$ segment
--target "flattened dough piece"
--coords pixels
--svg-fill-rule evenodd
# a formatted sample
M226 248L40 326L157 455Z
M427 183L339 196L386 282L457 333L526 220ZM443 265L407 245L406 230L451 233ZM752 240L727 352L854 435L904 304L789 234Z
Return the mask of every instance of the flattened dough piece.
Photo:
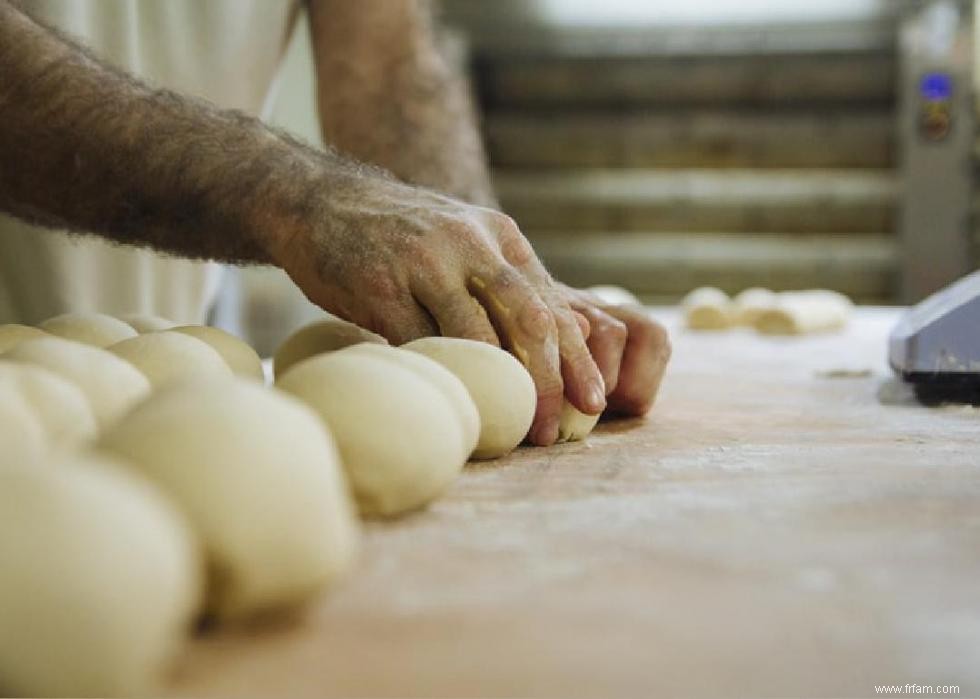
M755 328L761 333L771 335L795 335L834 331L843 328L848 322L853 309L853 303L843 294L826 290L810 290L804 291L779 293L775 307L761 314L755 321Z
M733 323L732 301L724 291L713 287L702 287L691 292L682 300L681 305L685 318L687 326L692 329L703 330L721 330L730 328Z
M566 399L564 402L560 416L558 442L580 441L586 438L594 428L600 418L600 414L588 415L578 410Z

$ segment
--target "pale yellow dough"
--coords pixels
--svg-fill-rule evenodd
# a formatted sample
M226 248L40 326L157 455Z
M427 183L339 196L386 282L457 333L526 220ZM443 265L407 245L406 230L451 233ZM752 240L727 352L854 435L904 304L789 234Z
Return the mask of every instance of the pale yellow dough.
M277 378L285 373L294 365L310 357L366 342L386 344L385 340L379 336L341 319L332 317L309 324L294 332L278 348L274 357L274 371Z
M705 330L721 330L730 328L734 320L732 302L728 295L719 289L712 287L702 287L691 292L682 300L681 305L687 325L690 329Z
M291 396L249 380L230 378L175 384L153 395L101 438L99 447L122 458L167 493L186 515L206 551L209 573L208 608L222 618L239 618L306 603L350 570L357 550L358 528L334 442L316 414Z
M241 378L249 378L264 382L264 374L260 357L254 349L243 340L221 329L209 326L190 325L173 328L172 332L177 332L191 336L206 343L219 354L235 375Z
M508 352L487 343L457 338L431 337L409 342L401 347L429 357L443 365L459 378L466 387L477 407L480 416L481 430L480 437L472 457L478 459L489 459L501 457L512 451L526 436L532 423L536 407L536 390L530 374L521 363Z
M60 375L77 385L86 396L100 430L108 427L150 393L150 385L144 374L127 361L103 349L53 336L26 340L6 353L4 359L42 366Z
M52 445L68 447L78 446L94 439L97 432L97 424L91 407L83 392L77 385L53 371L39 366L0 360L0 401L9 400L3 396L18 394L38 419L43 427L46 441Z
M301 399L313 408L329 427L336 440L361 513L367 515L393 516L422 507L443 493L461 471L466 461L468 441L451 400L428 378L402 364L363 352L342 351L314 356L297 364L277 379L277 386Z
M808 290L810 291L786 292L779 294L775 306L761 314L755 321L755 328L761 333L771 335L796 335L840 330L847 324L854 306L847 297L836 292L824 290Z
M219 354L207 343L185 334L164 331L139 335L107 348L112 353L128 361L146 376L155 391L175 382L200 380L210 376L232 377L231 370Z
M0 682L4 696L133 696L160 692L163 679L188 634L201 600L202 572L196 546L181 515L154 487L126 472L118 463L101 456L54 456L37 462L0 456L0 621Z
M48 319L38 326L49 334L101 348L105 348L129 338L137 336L137 332L128 324L123 321L108 315L97 313L68 313Z
M177 323L165 318L154 315L133 314L121 316L120 319L128 324L139 334L168 330L176 327Z
M17 324L4 324L0 326L0 355L11 349L22 342L29 339L49 336L44 331L34 327Z

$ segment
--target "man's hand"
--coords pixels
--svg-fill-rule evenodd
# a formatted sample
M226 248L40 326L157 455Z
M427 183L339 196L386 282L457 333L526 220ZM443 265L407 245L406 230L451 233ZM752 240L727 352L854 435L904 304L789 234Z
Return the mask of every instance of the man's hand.
M628 416L639 416L648 412L653 405L671 355L671 346L666 329L651 318L641 307L603 304L596 296L584 291L564 287L569 306L589 322L588 346L605 382L607 392L608 412Z
M586 343L590 323L571 308L567 290L553 281L512 219L494 210L465 204L447 197L390 180L363 177L352 179L345 188L334 186L318 219L323 225L286 231L270 254L316 305L400 344L419 337L440 334L489 342L508 349L527 366L536 384L539 403L529 437L534 444L547 445L556 441L559 415L564 395L581 411L594 415L606 407L606 386Z

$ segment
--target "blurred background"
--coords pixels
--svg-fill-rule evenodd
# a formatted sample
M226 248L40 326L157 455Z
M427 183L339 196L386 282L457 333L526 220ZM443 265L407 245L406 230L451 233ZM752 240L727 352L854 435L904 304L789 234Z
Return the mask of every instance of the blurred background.
M627 0L442 0L444 24L463 40L498 192L504 209L516 219L556 278L574 285L618 284L652 304L672 303L697 286L712 285L734 293L751 286L785 289L817 287L839 290L864 303L890 304L914 301L979 266L980 250L972 213L976 161L973 2L946 0L691 0L680 2ZM280 272L266 268L240 271L232 307L260 351L266 355L287 332L318 314ZM309 39L304 25L293 38L271 120L318 144Z

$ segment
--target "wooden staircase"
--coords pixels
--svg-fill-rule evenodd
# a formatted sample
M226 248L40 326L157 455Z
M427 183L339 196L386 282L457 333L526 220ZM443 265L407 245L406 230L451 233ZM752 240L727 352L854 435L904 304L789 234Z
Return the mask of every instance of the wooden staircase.
M807 34L801 42L781 33L779 42L762 42L749 31L719 43L718 36L671 37L666 48L630 29L621 41L607 31L602 41L581 32L572 38L550 33L547 41L515 41L512 32L499 44L477 42L474 63L496 186L504 208L515 217L555 276L575 286L618 282L650 301L674 300L695 286L713 284L734 292L756 284L782 289L817 286L840 290L862 301L888 302L896 292L897 246L894 234L898 196L894 126L896 65L893 31L881 30L842 45Z

